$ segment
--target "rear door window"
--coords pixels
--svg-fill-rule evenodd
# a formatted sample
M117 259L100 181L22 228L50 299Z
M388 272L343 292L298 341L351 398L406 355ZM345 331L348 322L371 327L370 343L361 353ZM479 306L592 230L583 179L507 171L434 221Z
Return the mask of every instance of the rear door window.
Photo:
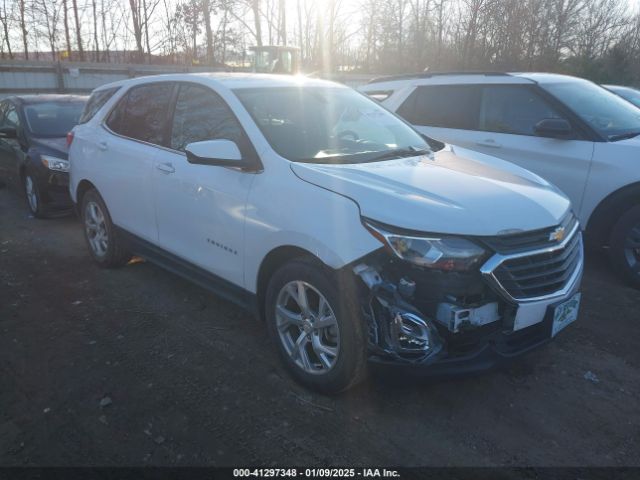
M398 110L398 113L414 125L470 130L476 130L478 126L478 119L480 99L480 91L477 85L429 85L417 87Z
M479 129L483 131L522 135L535 135L535 125L543 119L557 118L563 118L551 105L530 87L525 85L492 85L483 87L480 114Z
M81 124L88 122L119 89L121 87L115 87L108 89L102 90L92 93L83 111L78 123Z
M172 98L174 83L170 82L159 82L150 84L134 87L122 98L107 120L107 126L114 132L127 137L153 144L166 145L169 106Z

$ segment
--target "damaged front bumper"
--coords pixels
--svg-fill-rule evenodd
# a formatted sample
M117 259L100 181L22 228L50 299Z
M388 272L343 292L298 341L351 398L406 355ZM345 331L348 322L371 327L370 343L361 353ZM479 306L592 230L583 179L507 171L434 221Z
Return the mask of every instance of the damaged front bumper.
M500 329L487 334L474 345L470 345L466 348L449 351L446 345L442 344L436 354L414 360L395 356L372 354L369 358L370 362L384 369L390 367L396 369L399 365L412 374L428 377L470 374L491 369L513 358L517 357L544 345L552 339L553 307L572 297L568 295L553 303L542 302L534 306L535 310L543 312L538 322L518 331L512 331Z
M564 241L551 246L513 254L494 253L478 271L461 274L426 271L396 260L381 251L355 266L354 271L363 281L364 312L369 328L370 361L382 368L404 367L408 372L423 376L466 374L489 369L507 360L530 351L548 342L556 332L554 311L578 295L583 269L583 250L581 233L576 225Z

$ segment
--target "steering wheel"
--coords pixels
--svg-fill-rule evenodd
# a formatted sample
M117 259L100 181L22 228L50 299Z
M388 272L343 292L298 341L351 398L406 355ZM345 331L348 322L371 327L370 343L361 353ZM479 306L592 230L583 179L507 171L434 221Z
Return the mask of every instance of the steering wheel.
M613 120L609 118L603 117L597 117L596 120L597 125L603 129L610 128L613 126Z
M357 141L359 140L359 136L358 135L355 131L351 130L344 130L340 132L336 135L336 137L341 139L350 136L352 137L353 141Z
M610 128L613 124L612 119L605 117L601 117L593 115L584 116L586 120L590 123L595 126L603 129Z

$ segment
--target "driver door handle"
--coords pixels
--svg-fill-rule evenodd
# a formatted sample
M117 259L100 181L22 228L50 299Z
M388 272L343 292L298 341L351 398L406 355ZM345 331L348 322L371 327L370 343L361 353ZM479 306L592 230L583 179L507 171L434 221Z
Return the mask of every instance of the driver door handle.
M486 140L476 142L476 145L484 147L496 148L500 148L503 146L500 144L492 139L484 139Z
M167 162L165 163L160 163L156 165L156 169L157 169L162 172L167 174L171 174L175 172L175 169L171 163Z
M97 145L99 150L104 151L106 151L108 147L107 142L105 141L99 141Z

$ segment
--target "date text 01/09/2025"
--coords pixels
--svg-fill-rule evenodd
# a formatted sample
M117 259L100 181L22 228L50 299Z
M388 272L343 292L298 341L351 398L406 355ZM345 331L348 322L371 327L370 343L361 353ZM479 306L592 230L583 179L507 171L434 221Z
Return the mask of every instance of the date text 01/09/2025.
M350 468L309 468L305 469L289 468L267 468L247 469L233 469L233 476L237 478L244 477L269 478L285 477L330 478L354 478L358 477L367 478L398 478L401 476L397 470L381 468L362 468L358 469Z

